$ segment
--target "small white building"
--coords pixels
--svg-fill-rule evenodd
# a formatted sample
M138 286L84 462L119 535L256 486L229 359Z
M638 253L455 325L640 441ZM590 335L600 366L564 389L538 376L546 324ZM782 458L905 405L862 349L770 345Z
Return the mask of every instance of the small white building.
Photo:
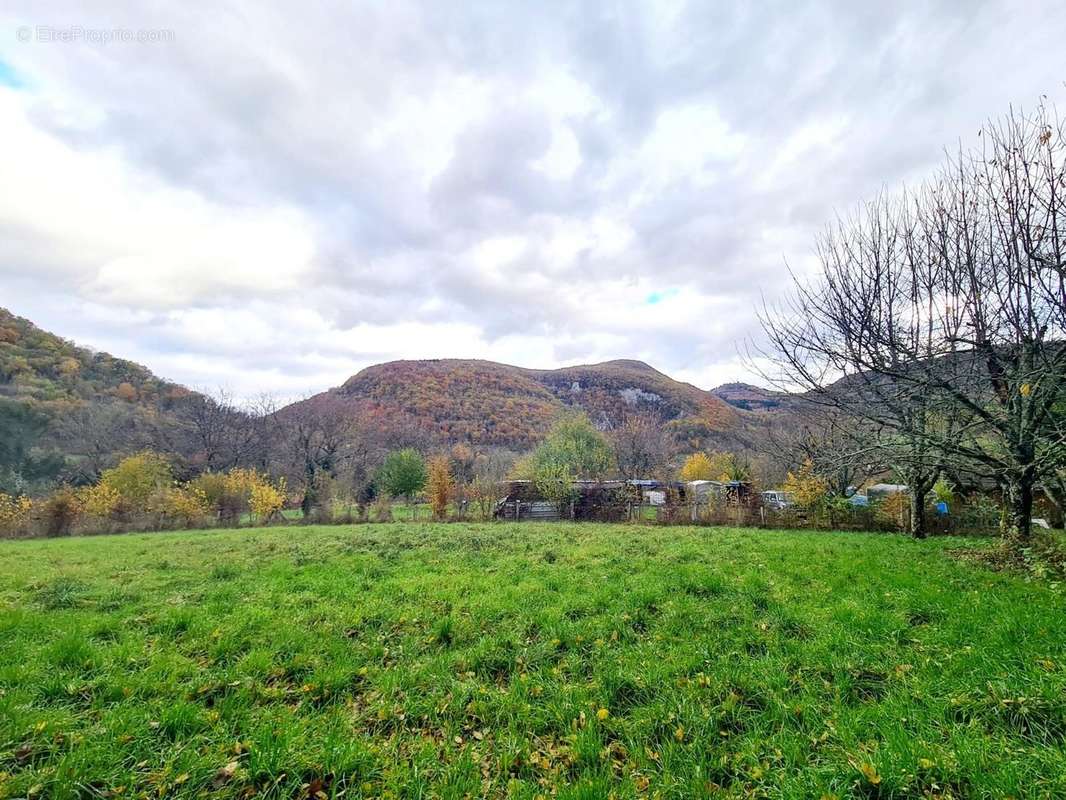
M666 492L659 490L645 490L643 493L644 502L654 506L660 506L665 505L666 499Z

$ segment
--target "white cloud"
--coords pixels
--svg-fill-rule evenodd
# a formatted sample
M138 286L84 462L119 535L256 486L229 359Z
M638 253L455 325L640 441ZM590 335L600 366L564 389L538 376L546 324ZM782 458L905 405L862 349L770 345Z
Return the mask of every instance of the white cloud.
M882 189L926 175L955 141L971 141L981 121L1014 105L1065 96L1058 44L1066 37L1066 10L1050 0L1035 0L1023 15L1001 0L979 6L931 4L903 9L818 3L787 9L674 1L624 9L577 0L451 6L406 0L350 9L222 2L208 14L176 1L154 5L150 14L119 3L80 4L50 0L0 11L0 303L56 332L143 362L167 377L198 386L225 385L247 396L262 388L291 396L337 384L362 366L391 358L480 357L539 367L631 356L701 385L753 376L736 351L758 329L754 307L787 284L786 262L802 274L811 269L813 238L825 222ZM172 29L176 37L163 45L18 44L12 32L26 24Z
M89 153L80 152L31 124L18 91L0 91L0 127L5 133L5 147L0 150L0 172L4 177L5 192L0 193L0 216L5 226L21 233L13 251L0 242L0 270L40 271L82 288L87 297L130 307L172 308L217 300L219 295L254 296L294 290L310 271L315 252L313 228L303 213L293 207L231 208L220 205L190 190L172 187L128 164L115 148ZM39 261L27 249L27 242L39 248Z

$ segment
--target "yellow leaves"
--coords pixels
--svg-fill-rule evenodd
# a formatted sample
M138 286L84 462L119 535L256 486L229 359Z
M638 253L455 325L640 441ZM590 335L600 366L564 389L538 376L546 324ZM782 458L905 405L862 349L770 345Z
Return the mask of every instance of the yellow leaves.
M430 460L428 467L428 476L426 488L434 518L442 521L447 515L448 503L454 491L454 481L451 474L449 460L444 456L438 456Z
M935 763L932 759L926 758L920 758L918 763L920 768L924 770L928 770L933 768L937 765Z
M869 763L865 762L859 766L859 769L869 784L876 786L880 784L882 780L875 767Z
M829 489L829 484L825 479L815 473L812 461L807 458L796 473L789 472L782 488L784 492L792 497L797 504L804 508L808 508L814 505L824 498Z
M607 708L600 708L597 712L597 719L602 722L607 720L611 714Z
M60 360L58 367L59 372L66 377L70 377L75 375L81 370L81 363L76 359L69 357L67 357Z
M148 510L150 504L159 493L174 486L174 479L168 460L162 455L149 451L145 451L125 458L115 467L104 471L99 483L118 495L120 504L133 511L142 512Z
M675 730L673 734L676 741L681 742L684 740L685 734L685 730L683 726L679 725Z
M78 493L79 499L85 512L93 516L104 517L110 516L118 507L121 501L121 496L118 490L111 485L100 483L95 485L81 488Z
M1021 385L1019 392L1022 397L1029 397L1032 391L1032 386L1028 382Z
M32 509L33 505L29 497L21 496L16 497L0 492L0 529L17 527L27 520Z
M684 481L707 480L713 480L713 466L709 458L706 453L698 452L689 456L686 460L680 471L680 478Z
M169 487L157 493L152 499L150 505L152 511L177 519L191 521L207 512L206 498L194 488L190 489L185 487Z
M286 496L284 477L276 485L268 482L265 476L260 476L260 480L251 485L249 492L249 512L258 519L265 520L280 512L284 504Z

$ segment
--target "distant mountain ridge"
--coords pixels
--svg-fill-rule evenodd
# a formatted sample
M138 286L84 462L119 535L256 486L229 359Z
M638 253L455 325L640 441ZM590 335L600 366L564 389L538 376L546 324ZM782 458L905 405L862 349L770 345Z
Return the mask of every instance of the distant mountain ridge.
M622 360L553 369L531 369L482 360L438 359L395 361L368 367L335 388L304 401L316 405L329 405L387 427L410 426L433 438L523 450L537 443L554 419L569 408L583 410L602 428L614 427L630 414L653 415L663 423L695 429L704 436L725 435L737 428L738 410L709 392L673 379L641 361Z
M778 409L793 398L787 394L740 382L725 383L711 390L712 394L733 407L751 411L770 411Z
M775 409L776 393L743 384L730 384L708 391L672 378L642 361L625 359L553 369L534 369L475 359L398 360L367 367L337 387L287 407L282 413L306 404L332 407L380 430L396 433L396 442L408 438L430 446L460 442L523 451L535 445L559 415L570 409L585 411L600 428L611 429L633 414L655 417L691 449L745 447L749 442L755 411ZM180 413L185 401L200 395L180 385L160 378L141 365L85 348L41 329L29 321L0 308L0 399L29 403L59 422L73 412L107 418L110 428L122 424L143 431L181 425ZM105 447L111 433L100 432L100 447Z

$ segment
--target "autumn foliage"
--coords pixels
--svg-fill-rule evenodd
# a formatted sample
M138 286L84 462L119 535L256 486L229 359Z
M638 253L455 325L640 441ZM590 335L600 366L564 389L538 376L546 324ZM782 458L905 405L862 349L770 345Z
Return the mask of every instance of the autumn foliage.
M428 467L428 477L426 487L434 519L441 520L445 519L447 515L448 504L454 490L454 482L451 474L449 460L443 456L439 456L430 460Z
M783 486L783 491L790 495L801 508L811 508L822 502L829 492L829 483L822 477L816 474L811 460L807 458L796 472L790 471Z
M680 478L684 481L709 480L715 479L713 473L713 466L707 454L702 452L697 452L689 456L684 463L680 471Z
M188 482L176 481L166 458L154 452L146 451L128 457L104 472L96 484L75 489L63 486L35 502L26 497L0 493L0 534L23 535L36 531L50 535L63 535L73 531L94 532L128 529L148 530L165 528L202 526L213 521L229 524L238 524L244 515L251 521L263 524L278 516L287 499L285 479L273 480L266 474L253 469L235 468L223 473L205 473Z

